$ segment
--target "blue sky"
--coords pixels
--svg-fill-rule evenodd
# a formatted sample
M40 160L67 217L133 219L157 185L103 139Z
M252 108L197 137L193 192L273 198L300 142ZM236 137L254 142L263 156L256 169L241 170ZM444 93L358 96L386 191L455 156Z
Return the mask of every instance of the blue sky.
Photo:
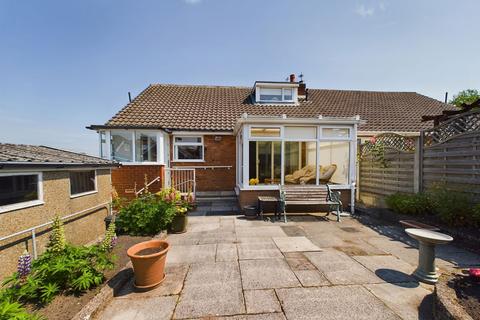
M255 80L282 80L291 73L303 73L308 87L321 88L403 91L415 91L443 100L445 90L451 94L466 88L480 88L480 49L478 17L480 1L476 0L318 1L313 0L263 1L204 0L124 1L120 0L36 1L0 0L0 142L41 144L97 154L97 134L84 128L88 125L104 123L128 101L127 92L131 91L134 96L151 83L211 84L252 86Z

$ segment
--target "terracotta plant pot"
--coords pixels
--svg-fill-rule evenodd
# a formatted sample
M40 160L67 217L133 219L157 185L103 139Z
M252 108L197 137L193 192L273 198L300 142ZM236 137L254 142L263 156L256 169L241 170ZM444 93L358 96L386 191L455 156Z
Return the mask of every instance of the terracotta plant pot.
M185 214L179 214L174 217L172 221L171 226L170 228L172 233L182 233L186 232L187 228L188 220L188 216Z
M151 240L135 244L127 250L127 255L131 258L135 276L135 287L144 290L153 288L163 282L165 278L165 274L164 271L167 253L170 247L169 242L162 240Z

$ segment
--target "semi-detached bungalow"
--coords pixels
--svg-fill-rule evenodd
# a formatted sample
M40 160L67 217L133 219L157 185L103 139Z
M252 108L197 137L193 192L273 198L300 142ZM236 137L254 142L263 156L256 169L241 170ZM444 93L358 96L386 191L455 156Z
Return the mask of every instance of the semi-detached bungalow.
M155 84L148 87L103 125L92 125L87 128L98 131L100 138L100 157L120 161L124 165L112 173L113 184L120 194L136 185L141 188L146 173L149 180L160 185L162 177L167 185L173 180L173 184L184 191L235 191L241 206L255 203L258 196L278 193L279 185L329 184L332 189L341 190L343 202L353 208L356 176L356 152L358 139L369 137L385 132L394 132L407 135L415 135L431 125L421 121L421 115L438 114L452 106L414 92L383 92L311 89L302 81L296 82L292 74L289 82L256 81L252 87Z

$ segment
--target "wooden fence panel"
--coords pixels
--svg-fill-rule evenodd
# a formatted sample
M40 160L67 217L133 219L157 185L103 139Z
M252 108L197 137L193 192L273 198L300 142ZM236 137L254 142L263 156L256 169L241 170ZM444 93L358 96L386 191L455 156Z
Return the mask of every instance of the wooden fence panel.
M477 197L480 195L480 131L473 131L459 134L451 137L444 142L424 147L423 154L423 163L422 167L423 173L423 186L425 190L439 184L444 184L452 190L468 192Z
M412 143L415 143L412 138L402 137L406 140L402 140L399 135L386 134L382 137L390 137L373 143L381 143L381 148L382 159L378 159L378 153L373 150L371 141L361 145L359 164L358 169L359 173L358 178L358 198L364 205L381 207L385 206L385 197L391 194L399 192L406 193L413 193L415 189L414 175L415 169L415 155L412 149ZM398 150L402 148L408 150ZM403 148L404 144L406 148Z

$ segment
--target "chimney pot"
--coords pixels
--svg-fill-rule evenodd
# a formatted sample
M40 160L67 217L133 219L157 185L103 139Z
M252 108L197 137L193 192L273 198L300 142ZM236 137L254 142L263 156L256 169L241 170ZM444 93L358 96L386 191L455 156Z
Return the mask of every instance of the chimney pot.
M295 74L290 74L289 79L290 77L290 82L295 82Z

